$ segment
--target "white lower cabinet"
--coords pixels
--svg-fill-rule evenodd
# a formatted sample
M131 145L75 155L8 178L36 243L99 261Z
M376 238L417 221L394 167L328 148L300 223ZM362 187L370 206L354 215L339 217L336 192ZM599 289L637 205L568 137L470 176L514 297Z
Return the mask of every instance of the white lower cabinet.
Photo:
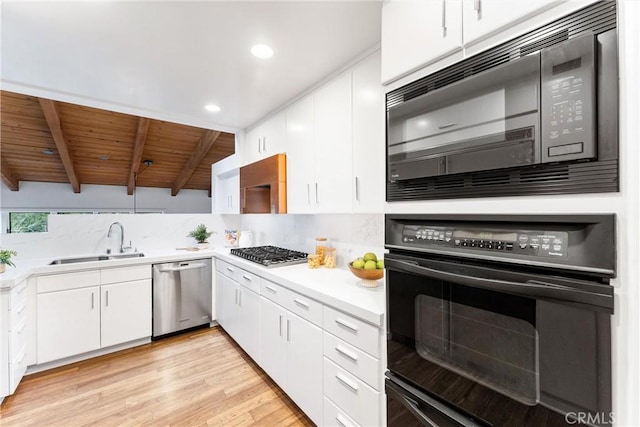
M4 343L0 347L0 403L4 397L14 393L26 370L27 362L27 334L26 329L27 321L26 310L27 302L26 295L27 281L25 280L9 291L0 292L0 342Z
M307 415L311 419L318 425L322 425L322 330L312 323L292 313L264 297L261 297L261 330L262 336L261 343L262 367Z
M37 364L42 364L151 336L152 307L151 284L151 265L127 267L62 274L37 277L36 316L36 330Z
M37 338L38 352L37 363L40 364L95 350L100 349L100 288L96 286L85 288L75 289L39 294L37 298Z
M216 304L216 311L222 320L221 324L227 333L233 337L236 341L255 361L259 363L260 357L260 295L249 287L253 287L259 291L260 283L241 285L227 275L229 273L223 270L229 265L216 263L216 285L221 295ZM246 280L245 276L251 279L253 275L248 274L240 269L231 272L232 277ZM259 282L259 278L254 278L255 282Z
M139 281L119 283L101 286L101 327L100 331L101 347L106 347L130 341L151 335L152 329L150 313L152 309L151 280L140 280Z

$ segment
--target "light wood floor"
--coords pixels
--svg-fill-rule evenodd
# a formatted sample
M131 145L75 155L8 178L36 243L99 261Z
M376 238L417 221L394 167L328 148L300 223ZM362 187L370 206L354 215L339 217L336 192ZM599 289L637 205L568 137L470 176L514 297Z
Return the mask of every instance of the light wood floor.
M0 409L0 426L67 426L86 425L105 426L128 425L155 425L284 426L309 426L314 425L281 390L233 341L222 329L217 327L184 334L138 347L25 377L14 395L6 398Z

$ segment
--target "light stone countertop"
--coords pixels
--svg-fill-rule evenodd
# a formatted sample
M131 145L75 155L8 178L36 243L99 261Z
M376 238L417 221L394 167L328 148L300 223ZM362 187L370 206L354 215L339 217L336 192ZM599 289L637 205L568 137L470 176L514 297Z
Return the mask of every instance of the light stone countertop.
M384 327L384 315L386 307L385 279L379 279L377 288L368 288L360 285L360 280L351 273L346 265L333 269L322 268L314 269L309 269L306 263L287 266L267 268L260 265L229 254L229 249L217 249L214 256L235 265L261 277L361 319L379 327Z
M268 268L229 254L229 249L220 248L195 251L190 251L170 249L164 250L144 251L144 257L67 264L49 265L56 257L20 261L16 268L8 267L5 273L0 274L0 291L5 292L32 276L138 265L216 257L280 285L361 319L379 327L383 327L386 300L385 295L384 278L378 281L379 286L375 288L367 288L360 285L360 280L351 273L346 266L330 269L323 268L309 269L306 263L287 266ZM85 257L93 254L84 254ZM76 256L64 257L71 258Z
M37 259L26 260L18 262L16 267L7 267L5 273L0 274L0 290L4 291L12 288L30 276L34 276L48 274L53 274L118 267L160 263L164 262L179 261L213 257L215 254L215 249L210 249L194 251L190 251L171 249L163 250L143 251L144 257L85 262L77 263L50 265L50 262L60 257L52 257ZM66 256L61 258L73 258L85 256L97 256L97 254L79 254L75 256Z

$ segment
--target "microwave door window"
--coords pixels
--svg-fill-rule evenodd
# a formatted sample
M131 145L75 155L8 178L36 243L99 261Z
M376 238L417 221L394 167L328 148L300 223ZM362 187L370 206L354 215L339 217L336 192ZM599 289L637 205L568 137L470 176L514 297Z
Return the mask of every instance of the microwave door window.
M536 142L539 124L539 55L533 55L507 65L499 71L486 72L406 101L389 109L387 132L389 162L392 167L397 166L398 175L391 179L405 179L531 164L540 161ZM411 164L421 162L421 168Z

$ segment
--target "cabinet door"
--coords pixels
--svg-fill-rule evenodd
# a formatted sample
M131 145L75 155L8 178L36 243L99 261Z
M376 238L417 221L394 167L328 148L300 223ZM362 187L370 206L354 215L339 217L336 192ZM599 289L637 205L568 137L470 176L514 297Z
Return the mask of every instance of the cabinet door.
M149 279L101 286L101 347L106 347L151 336L152 322L152 307L151 281Z
M385 138L384 129L385 117L384 94L379 79L381 60L379 51L355 66L352 72L353 125L353 175L352 184L354 188L353 208L354 212L372 213L379 213L383 212L385 197Z
M318 425L322 425L323 401L323 379L322 375L323 369L323 357L322 330L317 326L289 312L287 318L286 338L289 345L287 361L288 376L287 381L287 393L306 414Z
M260 343L261 366L267 373L279 386L285 390L287 389L287 365L286 361L287 349L287 344L285 340L286 330L286 310L278 305L261 296L260 301L261 306L260 309L261 317L260 328L261 332Z
M37 296L37 363L40 364L99 349L100 345L100 287L88 287L84 288L39 294Z
M239 196L240 192L239 187L239 170L237 169L214 177L213 212L216 213L239 213Z
M484 39L543 11L558 5L567 0L547 0L525 1L499 0L463 0L464 45Z
M264 125L262 124L248 132L246 134L242 151L243 151L243 159L242 164L244 165L252 163L260 159L262 147L262 137L264 133Z
M265 122L260 151L260 158L265 158L286 151L286 112L281 112L272 117Z
M416 0L393 0L385 3L382 9L382 31L381 38L382 60L382 82L386 83L462 49L461 0L432 1Z
M238 299L239 315L238 319L239 325L239 337L238 341L242 348L258 363L260 363L260 296L246 288L238 285Z
M311 187L314 182L314 96L310 95L297 102L287 109L286 114L287 187L287 213L312 213L314 209L311 198Z
M312 202L316 202L316 211L322 213L343 213L352 211L352 192L353 186L349 184L352 179L352 154L351 147L352 143L351 124L351 72L346 72L332 80L314 93L314 130L315 134L314 143L315 180L312 190Z
M238 342L238 325L238 311L237 307L238 291L238 285L229 278L221 274L217 273L217 287L220 289L221 295L217 302L217 311L222 317L223 322L221 324L227 333L233 337Z

